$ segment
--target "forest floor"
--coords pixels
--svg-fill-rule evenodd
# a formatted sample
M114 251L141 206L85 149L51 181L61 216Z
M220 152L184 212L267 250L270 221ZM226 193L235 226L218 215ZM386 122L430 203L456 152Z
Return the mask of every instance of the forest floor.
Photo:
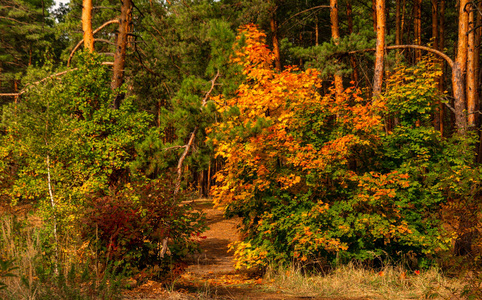
M289 295L276 290L269 282L264 282L262 277L258 274L235 270L233 256L228 250L228 244L239 240L239 234L236 228L241 219L224 219L222 211L215 208L210 200L202 199L193 202L193 207L206 213L206 218L209 229L203 233L200 243L201 253L192 256L186 261L187 265L169 285L150 281L126 293L124 299L142 300L146 299L251 299L255 300L262 299L272 300L277 299L295 300L300 299L347 300L359 300L368 298L323 298L312 296Z

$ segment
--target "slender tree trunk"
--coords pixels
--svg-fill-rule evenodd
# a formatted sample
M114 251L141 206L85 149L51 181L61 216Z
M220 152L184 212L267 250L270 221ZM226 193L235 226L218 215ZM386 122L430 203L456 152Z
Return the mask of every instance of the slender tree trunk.
M338 1L336 0L330 0L330 4L331 10L330 9L331 28L332 36L333 40L336 45L339 45L340 36L339 32L338 15ZM335 88L337 100L340 100L341 96L342 95L344 90L343 85L343 81L342 76L335 73L334 78L335 84Z
M211 183L211 169L212 161L210 160L209 162L207 178L207 193L208 197L210 195Z
M16 80L14 80L14 93L17 93L18 91L18 81ZM14 103L17 104L18 104L18 97L20 96L16 95L14 97Z
M459 20L457 50L456 58L454 64L452 81L454 93L455 122L458 134L463 138L465 137L468 127L468 119L465 110L467 107L464 83L464 71L467 70L467 58L472 55L468 53L469 35L469 13L472 8L470 4L471 0L460 0L459 7ZM473 254L472 247L474 240L478 234L476 228L477 214L475 210L467 199L461 199L459 204L461 208L456 214L459 220L457 231L457 238L454 245L454 251L456 255L469 255ZM467 78L471 76L468 73ZM466 144L465 140L461 141ZM464 207L461 205L467 205Z
M431 1L432 15L432 34L433 46L434 48L439 50L443 50L444 49L439 49L438 44L439 36L438 31L439 33L438 23L439 25L438 16L438 0L433 0Z
M401 17L401 0L396 0L396 8L395 25L396 29L395 36L395 45L401 45L402 40L402 36L401 35L402 31L401 24L402 26ZM400 52L398 49L396 52L396 62L399 63L401 58Z
M119 26L117 39L116 44L116 50L114 55L113 78L112 76L111 89L116 90L121 87L124 81L124 72L126 53L127 43L128 45L129 24L131 19L132 5L132 0L122 0L121 14L119 20ZM122 93L117 93L112 106L116 109L118 108L124 96Z
M482 1L479 1L477 7L474 7L475 11L475 27L476 29L474 33L475 34L474 61L474 67L475 97L476 101L475 110L475 128L479 128L481 124L480 119L480 112L479 114L480 106L480 89L481 84L480 79L480 71L481 73L480 64L480 48L482 37L482 32L481 28L482 24L482 16L478 13L482 11ZM478 147L477 152L477 162L480 163L482 162L482 138L480 130L479 131Z
M416 45L421 45L421 10L422 0L414 0L414 9L413 7L414 13L414 41ZM417 62L420 61L421 57L421 51L416 49L415 54L415 58Z
M348 30L349 34L353 33L353 15L351 2L350 1L352 0L346 0L346 11L348 26Z
M439 19L438 46L439 50L444 51L445 45L445 0L440 0L440 4L439 9L440 7ZM441 60L441 67L442 73L438 81L438 88L440 93L443 93L445 90L445 84L446 64L444 60ZM440 130L441 134L444 135L444 129L445 109L444 104L440 102L439 108Z
M373 86L373 98L376 99L380 95L382 87L383 72L383 68L385 49L385 0L376 0L377 29L376 32L377 37L375 57L374 85Z
M404 34L405 32L404 27L405 29L405 18L406 4L406 0L403 0L402 7L401 17L400 32L400 44L404 44L403 41Z
M457 130L460 135L466 135L467 121L465 110L466 110L466 99L464 83L464 74L467 64L467 49L468 39L467 35L468 29L468 14L465 10L470 0L460 0L459 13L458 35L457 52L452 71L452 79L454 98L455 119L455 123Z
M90 53L94 52L94 39L92 27L92 0L83 0L82 15L82 22L83 34L84 48L88 50Z
M396 0L396 18L395 23L396 25L395 42L396 45L401 45L401 0Z
M475 94L476 104L475 108L476 114L476 126L480 126L480 115L478 112L480 109L480 89L481 85L480 78L480 53L481 49L480 49L482 38L482 28L481 30L482 22L482 16L478 12L482 12L482 0L478 4L478 8L475 14L476 20L475 24L476 24L475 36L474 59L474 65L475 75L474 73L475 81Z
M281 71L281 60L279 44L278 33L278 26L277 22L275 18L275 13L273 12L271 16L270 23L272 34L273 52L275 56L275 66L276 70Z
M376 0L372 0L372 14L373 26L375 33L377 30L377 15Z
M53 234L55 242L55 252L54 267L54 271L55 275L58 275L59 257L59 243L57 231L57 216L56 201L55 203L53 192L51 180L50 163L50 158L48 153L46 159L48 186L49 194L49 196L51 203L52 210L53 216Z
M389 27L390 21L390 1L385 1L385 15L386 13L385 20L385 29L386 35L390 35L390 25Z
M443 49L439 49L438 45L439 35L439 31L438 24L439 26L438 15L438 0L433 0L431 1L432 23L432 38L433 48L438 50L442 50L443 52ZM441 126L441 119L440 110L441 104L442 104L440 100L437 101L437 106L436 110L434 114L434 126L435 130L440 130ZM443 65L442 59L438 59L439 63ZM439 78L437 78L437 82L439 82Z
M315 31L315 46L318 46L319 44L319 23L318 18L316 18Z
M467 7L468 13L468 33L467 62L466 85L467 104L468 120L468 128L474 129L476 125L476 115L478 101L477 96L477 88L476 75L478 71L477 61L476 60L477 48L475 37L475 15L474 11L475 7L474 8L472 4Z
M351 35L353 32L353 18L352 7L350 1L352 0L347 0L346 5L346 11L348 23L348 33ZM356 62L355 56L351 55L350 58L350 64L353 70L352 75L352 81L354 81L356 85L357 83L358 85L359 79L358 68Z

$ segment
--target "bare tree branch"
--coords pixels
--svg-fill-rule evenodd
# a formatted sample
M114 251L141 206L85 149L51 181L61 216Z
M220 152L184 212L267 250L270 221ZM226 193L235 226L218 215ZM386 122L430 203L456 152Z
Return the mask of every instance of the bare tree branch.
M290 20L295 17L299 15L315 9L325 8L329 8L332 6L328 5L320 5L302 11L297 13L286 20L278 27L281 27L287 23Z
M409 48L423 50L433 53L439 56L445 60L449 65L452 69L454 64L454 63L452 59L444 53L443 52L426 46L416 45L396 45L392 46L386 46L385 49L387 50L400 49L404 49ZM364 52L375 51L374 47L369 49L351 51L345 53L352 54L358 53L360 52Z
M51 75L40 80L29 84L23 89L17 93L0 93L0 96L19 96L27 92L30 88L31 87L35 85L39 85L40 83L44 82L49 79L59 77L68 73L72 71L78 70L78 68L72 68L74 69L70 69ZM102 62L102 65L107 65L112 66L114 62Z
M186 148L187 146L188 145L184 145L180 146L174 146L162 149L165 151L171 150L173 149Z
M118 23L119 23L119 21L118 19L114 19L109 21L108 21L103 24L99 27L93 31L93 35L94 35L107 26L111 24ZM71 60L73 56L80 46L82 45L84 40L82 38L74 48L71 53L68 60L67 65L68 66L70 66Z

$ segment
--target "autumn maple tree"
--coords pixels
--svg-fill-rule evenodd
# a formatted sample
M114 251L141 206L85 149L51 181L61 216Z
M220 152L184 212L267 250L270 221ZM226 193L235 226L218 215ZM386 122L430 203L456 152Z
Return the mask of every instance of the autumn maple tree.
M217 156L225 160L225 168L216 175L218 185L212 189L215 202L225 206L227 215L242 215L245 240L232 246L238 259L238 267L266 265L268 261L288 262L292 259L305 263L340 258L364 260L386 255L397 257L411 251L423 257L448 248L450 240L431 211L437 211L446 198L441 178L433 174L430 180L423 178L423 171L414 165L421 163L432 169L441 165L450 154L444 158L432 154L443 145L439 134L425 125L432 111L436 94L436 64L426 60L415 69L400 69L392 75L389 87L374 104L355 88L347 88L339 96L333 87L325 96L320 93L321 82L319 72L313 69L300 70L295 67L288 67L280 73L273 68L273 54L264 43L265 35L253 25L241 27L238 39L238 50L232 62L242 66L245 79L239 88L235 97L214 99L226 119L212 127L212 138ZM384 121L387 113L401 122L393 132L384 131ZM415 95L408 89L400 89L399 83L404 80L406 84L425 85ZM397 154L397 149L403 144L411 150ZM423 126L415 126L416 120L424 120ZM423 76L424 71L433 75Z

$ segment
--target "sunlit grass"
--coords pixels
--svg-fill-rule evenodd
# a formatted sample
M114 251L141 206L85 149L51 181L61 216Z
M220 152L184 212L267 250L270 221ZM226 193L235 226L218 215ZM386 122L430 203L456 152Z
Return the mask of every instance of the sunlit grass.
M444 276L441 271L435 268L420 271L416 270L407 270L401 267L387 266L379 270L372 270L352 264L340 266L324 275L318 274L306 275L298 268L271 269L266 273L265 278L269 290L275 291L296 296L321 297L341 297L348 298L352 297L374 299L467 299L462 294L468 283L463 280Z

